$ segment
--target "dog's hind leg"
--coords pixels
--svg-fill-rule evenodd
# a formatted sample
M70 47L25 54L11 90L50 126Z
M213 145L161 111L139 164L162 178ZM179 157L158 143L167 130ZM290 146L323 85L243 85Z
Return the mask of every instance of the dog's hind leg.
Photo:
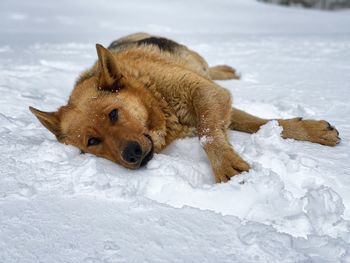
M268 119L264 119L254 116L243 111L235 108L232 108L231 118L231 122L229 128L233 130L242 131L240 132L254 133L258 131L262 125L266 124L269 120Z
M290 138L303 141L309 141L314 143L318 143L323 145L334 146L340 142L339 134L337 130L326 121L322 120L304 120L301 118L293 118L291 119L277 119L279 125L283 127L283 131L282 134L283 138ZM235 108L233 107L231 117L231 123L229 127L230 129L249 133L254 133L258 131L262 125L266 124L270 120L257 117Z
M235 69L227 65L219 65L217 66L211 67L208 69L208 73L211 79L214 80L225 80L236 79L240 79L240 75L237 73Z
M199 74L208 78L212 80L221 80L240 79L240 75L236 71L235 69L227 65L220 65L209 67L208 63L201 55L194 51L180 44L177 48L177 54L183 61L187 67L195 71Z

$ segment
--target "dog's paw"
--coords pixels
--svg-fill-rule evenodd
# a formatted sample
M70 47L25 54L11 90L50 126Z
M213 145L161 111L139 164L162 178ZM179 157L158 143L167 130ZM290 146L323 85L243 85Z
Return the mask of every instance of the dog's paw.
M313 120L303 120L305 121L301 121L304 128L307 132L312 142L315 142L321 144L330 146L334 146L338 144L340 141L339 133L337 129L328 122L323 120L319 121Z
M232 177L242 172L247 171L251 168L250 167L248 163L246 162L236 153L234 151L231 147L227 147L229 148L223 150L214 163L213 168L214 173L216 182L218 183L223 182L227 182Z
M294 118L296 119L286 120L289 122L286 126L282 125L284 128L283 135L287 138L292 138L300 140L304 140L329 146L335 146L340 142L339 133L329 122L322 120L304 120L300 118Z

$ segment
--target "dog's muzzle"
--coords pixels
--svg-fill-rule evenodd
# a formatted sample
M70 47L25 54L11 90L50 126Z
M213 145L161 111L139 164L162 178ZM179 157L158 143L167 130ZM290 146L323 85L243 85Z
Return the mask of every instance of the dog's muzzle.
M146 134L143 135L150 141L151 145L151 149L149 151L142 160L140 165L141 167L146 165L153 157L154 153L154 144L152 139L150 135Z
M134 169L141 167L145 165L152 159L154 151L154 146L152 138L147 134L143 134L149 141L151 145L150 149L146 152L143 152L141 145L138 142L134 141L129 141L124 149L122 153L122 156L123 160L134 167Z

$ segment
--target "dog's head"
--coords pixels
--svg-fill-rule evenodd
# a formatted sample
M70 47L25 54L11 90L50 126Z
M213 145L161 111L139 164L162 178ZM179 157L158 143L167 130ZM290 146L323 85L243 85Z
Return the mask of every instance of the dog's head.
M89 153L105 158L131 169L135 169L145 164L153 157L153 142L149 133L155 100L144 86L124 70L116 60L115 55L100 45L96 45L98 56L98 61L92 69L88 71L78 80L67 105L63 106L56 112L45 112L29 107L32 112L47 129L53 133L60 142L78 147L82 152Z

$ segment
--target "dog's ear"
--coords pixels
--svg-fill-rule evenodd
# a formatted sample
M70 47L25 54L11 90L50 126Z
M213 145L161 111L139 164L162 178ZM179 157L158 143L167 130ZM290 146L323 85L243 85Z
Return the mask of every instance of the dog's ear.
M123 76L122 75L119 70L118 66L112 53L101 45L100 44L96 44L96 48L98 56L98 67L100 76L99 77L99 89L110 91L118 91L122 86L121 80Z
M35 115L42 124L45 127L55 135L58 140L61 137L60 120L58 115L57 112L44 112L39 110L32 107L29 107L30 111Z

